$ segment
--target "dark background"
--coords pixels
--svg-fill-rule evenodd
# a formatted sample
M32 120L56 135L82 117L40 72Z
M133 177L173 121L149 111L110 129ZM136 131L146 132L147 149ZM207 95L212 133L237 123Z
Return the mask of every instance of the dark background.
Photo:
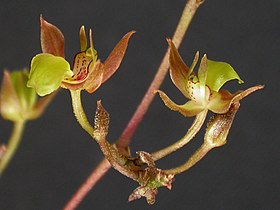
M255 93L241 102L241 106L229 135L226 146L212 151L198 164L187 172L176 177L172 191L160 188L156 203L152 206L147 205L144 198L128 204L127 198L137 184L111 169L88 195L78 209L84 210L91 209L225 209L279 209L280 177L279 107L280 25L280 0L265 1L259 0L236 1L206 0L197 13L180 49L183 58L190 64L196 50L207 54L210 59L229 62L235 69L246 83L240 86L233 82L227 86L232 92L258 84L266 84L265 89ZM32 57L40 52L39 29L39 15L43 14L46 19L56 25L63 31L66 41L66 57L70 61L79 48L79 28L83 23L87 28L93 28L95 46L101 59L104 60L120 38L131 29L138 31L131 40L126 56L118 72L93 95L83 94L84 105L90 119L93 119L96 101L101 98L111 117L109 140L113 142L118 138L136 108L152 79L166 49L165 37L171 37L185 4L185 0L126 0L120 1L106 0L68 1L52 0L46 1L2 0L0 8L0 69L18 69L28 66ZM61 209L102 158L102 155L97 145L79 126L72 113L69 94L66 90L62 90L40 119L28 123L19 149L0 181L0 210L45 210ZM154 101L133 139L131 147L133 152L140 150L151 152L168 145L184 135L192 121L166 108L157 95ZM159 167L168 168L177 166L184 162L202 142L204 127L200 134L184 149L158 162ZM168 75L161 87L177 103L182 103L186 100L173 85ZM11 123L1 120L0 124L1 142L5 142L11 132Z

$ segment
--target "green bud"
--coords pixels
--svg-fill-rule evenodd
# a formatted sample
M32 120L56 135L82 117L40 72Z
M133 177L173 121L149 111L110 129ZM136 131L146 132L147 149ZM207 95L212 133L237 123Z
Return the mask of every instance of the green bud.
M27 69L22 71L15 71L11 73L7 71L4 71L4 75L0 92L0 112L3 118L15 122L25 120L29 120L34 119L40 116L43 112L46 107L51 100L53 95L46 97L40 98L38 102L38 97L34 89L27 87L28 73Z

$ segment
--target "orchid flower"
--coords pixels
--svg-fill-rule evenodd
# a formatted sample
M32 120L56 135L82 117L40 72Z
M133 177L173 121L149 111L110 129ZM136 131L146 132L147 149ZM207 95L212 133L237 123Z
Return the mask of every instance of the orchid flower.
M238 75L230 65L226 63L214 61L207 59L206 55L203 56L198 70L197 76L193 71L198 61L199 53L197 52L191 66L189 67L185 64L171 40L167 39L170 49L170 54L169 58L170 66L170 76L173 83L182 93L186 98L190 99L188 102L182 105L178 105L171 100L164 92L157 90L161 98L167 107L174 111L178 111L183 115L189 117L195 116L205 110L209 110L214 113L221 114L226 113L229 109L232 103L241 100L240 94L244 91L239 91L233 94L226 90L221 90L221 87L227 82L231 80L238 80L239 84L243 82ZM250 88L245 91L246 95L264 87L259 85Z
M87 40L84 25L80 29L80 39L81 51L75 55L72 69L70 68L70 64L64 59L64 38L62 32L55 26L47 22L41 16L41 42L43 53L34 56L31 62L31 68L29 77L28 86L34 88L39 95L42 96L49 94L61 87L71 90L85 90L90 93L93 93L103 83L110 78L120 65L125 53L130 38L134 31L127 33L119 42L112 51L104 63L97 59L97 53L93 46L92 31L89 31L89 39L90 45L88 49Z

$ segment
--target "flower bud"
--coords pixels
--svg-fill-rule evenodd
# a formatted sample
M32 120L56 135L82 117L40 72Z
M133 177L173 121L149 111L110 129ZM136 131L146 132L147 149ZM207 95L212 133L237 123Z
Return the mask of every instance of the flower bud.
M42 98L38 101L37 95L34 89L27 87L28 75L27 69L22 71L15 71L11 73L8 71L4 71L4 75L0 92L0 112L3 118L14 122L23 120L27 120L34 119L40 116L43 111L52 98L53 96L46 97Z
M240 104L239 102L235 102L237 103L233 103L227 113L223 114L215 114L210 120L207 126L207 129L205 135L205 139L204 137L205 144L208 144L211 148L223 146L227 141L227 137L233 121L236 113L238 111Z

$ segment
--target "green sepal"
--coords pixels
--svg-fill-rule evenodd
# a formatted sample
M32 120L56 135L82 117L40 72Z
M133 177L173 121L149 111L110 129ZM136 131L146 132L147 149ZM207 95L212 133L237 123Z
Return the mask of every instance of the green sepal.
M4 71L3 79L2 81L0 93L0 111L1 115L5 120L9 120L14 122L19 121L22 119L20 102L15 89L11 80L11 77L9 72L8 71Z
M223 85L227 82L231 80L237 79L239 84L243 83L239 76L235 71L232 66L224 62L220 62L209 60L207 60L208 67L206 84L210 87L211 90L218 92Z
M28 81L27 86L30 87L34 88L38 95L43 96L51 93L60 87L62 80L63 80L70 77L74 74L73 73L70 69L70 65L69 64L64 58L45 53L44 53L36 55L32 60L31 63L31 68Z
M37 95L33 88L29 88L26 86L28 79L28 73L26 69L22 71L14 71L10 74L11 80L16 91L18 98L19 98L22 109L28 111L26 110L32 109L37 100Z

